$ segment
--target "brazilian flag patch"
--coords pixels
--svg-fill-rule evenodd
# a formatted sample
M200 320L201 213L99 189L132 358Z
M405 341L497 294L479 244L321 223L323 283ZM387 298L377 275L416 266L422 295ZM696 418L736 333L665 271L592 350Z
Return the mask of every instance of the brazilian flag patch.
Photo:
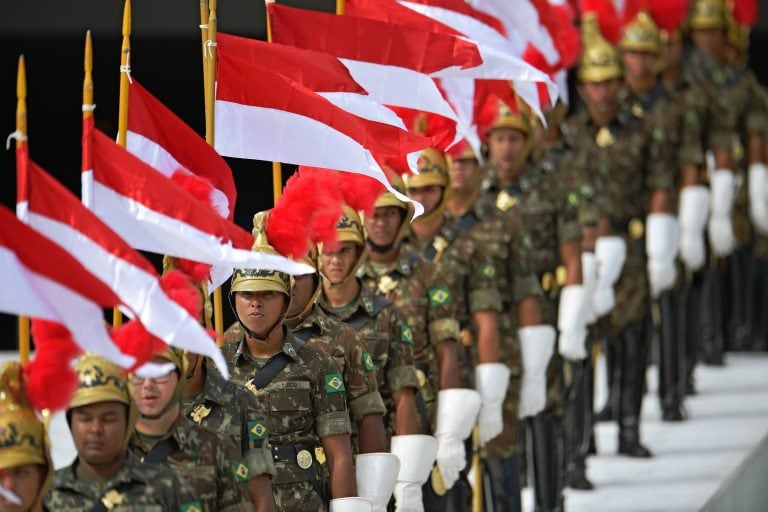
M370 353L367 352L362 355L362 362L365 369L365 370L369 372L374 370L375 366L372 357Z
M341 374L342 373L334 373L332 374L328 374L324 376L325 388L326 393L335 393L344 392L345 388Z
M203 508L200 501L193 501L195 502L184 503L179 506L179 512L203 512Z
M233 465L233 470L235 477L236 481L240 482L244 481L248 479L250 473L248 467L242 462L238 462Z
M481 272L485 281L489 281L493 279L496 275L495 268L493 264L488 263L483 265Z
M267 431L266 422L261 419L256 420L248 422L248 435L249 439L254 440L259 440L264 439L267 435Z
M447 286L441 286L443 287L436 288L429 291L429 296L430 302L432 306L439 306L446 305L451 303L451 295L449 290Z
M414 343L412 331L410 327L406 325L401 325L401 342L411 345Z

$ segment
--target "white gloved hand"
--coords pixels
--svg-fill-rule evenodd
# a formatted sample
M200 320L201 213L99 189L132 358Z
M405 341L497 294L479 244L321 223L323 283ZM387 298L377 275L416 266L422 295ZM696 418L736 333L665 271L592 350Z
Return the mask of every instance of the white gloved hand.
M371 512L372 510L370 502L362 498L356 497L346 497L344 498L331 499L329 505L329 512Z
M652 295L655 299L663 292L673 288L677 275L675 263L675 257L677 252L678 232L677 220L673 215L664 213L652 213L647 216L646 227L646 250L648 258L647 266L649 281Z
M582 270L582 283L586 296L584 313L587 326L591 325L598 319L594 309L594 305L591 299L594 295L594 290L596 285L597 273L597 261L593 252L582 252L581 256Z
M503 405L509 385L511 371L507 366L501 363L480 363L475 366L475 377L476 389L481 397L482 403L478 417L478 423L481 445L485 445L489 441L499 435L503 429Z
M615 307L615 298L614 287L620 277L623 266L626 259L627 249L625 240L618 236L606 236L597 238L595 248L595 255L597 262L597 278L593 298L593 304L596 316L600 318L610 312Z
M438 443L434 437L426 435L396 435L391 438L391 452L400 459L400 467L393 494L395 502L395 512L424 512L422 492L422 487L429 477L436 458Z
M764 235L768 235L768 169L765 164L757 162L750 164L749 169L748 184L750 217L757 230Z
M569 360L584 360L587 356L586 344L587 330L587 319L586 315L587 303L591 301L583 285L568 285L561 289L558 310L558 323L559 337L558 346L560 355Z
M556 333L554 327L547 325L537 325L518 328L517 332L521 354L523 369L518 410L518 417L522 418L536 415L546 407L546 399L547 385L546 372L549 361L554 351Z
M711 214L708 224L709 243L716 256L726 256L732 253L736 244L731 216L735 192L733 171L721 169L713 173L710 183L710 198Z
M400 459L392 453L368 453L355 455L355 464L357 488L359 496L371 502L371 512L386 512L387 506L393 493L400 467Z
M458 479L460 471L464 469L467 463L464 442L470 435L481 406L481 397L475 390L460 388L439 390L438 397L435 436L438 442L437 463L446 489L450 489Z
M704 238L704 231L706 227L709 213L709 190L704 185L695 185L682 188L680 196L678 218L680 235L679 242L679 248L680 258L688 270L696 271L703 267L706 257L706 246Z

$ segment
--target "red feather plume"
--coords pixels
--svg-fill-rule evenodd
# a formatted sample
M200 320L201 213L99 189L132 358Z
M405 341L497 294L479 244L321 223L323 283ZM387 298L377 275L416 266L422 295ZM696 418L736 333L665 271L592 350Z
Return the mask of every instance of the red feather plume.
M132 320L119 327L111 330L110 334L114 342L124 354L133 356L136 360L134 366L128 370L132 371L149 361L155 355L161 353L168 347L163 341L149 333L143 325L138 320Z
M367 215L372 215L375 209L374 205L379 196L385 191L385 187L381 183L374 179L360 174L336 172L338 181L338 186L342 196L343 202L356 211L362 211Z
M618 43L621 35L621 23L617 12L611 0L580 0L580 9L582 16L588 12L595 12L597 15L600 29L604 38L614 45Z
M757 0L733 0L732 12L734 20L741 26L752 27L756 24L758 18L759 8L759 4Z
M572 7L568 4L563 4L559 6L551 6L552 13L557 25L557 36L553 38L556 48L560 55L560 64L563 69L569 69L576 65L581 51L581 36L580 32L574 23L575 17L575 13Z
M689 0L649 0L648 6L650 14L654 21L660 29L669 33L677 31L682 25L688 14L689 4Z
M31 329L35 344L35 358L24 366L23 370L26 387L26 396L32 406L37 410L48 409L52 411L62 410L67 408L74 393L78 386L78 378L71 366L71 361L82 352L74 341L69 330L60 324L42 320L33 320Z

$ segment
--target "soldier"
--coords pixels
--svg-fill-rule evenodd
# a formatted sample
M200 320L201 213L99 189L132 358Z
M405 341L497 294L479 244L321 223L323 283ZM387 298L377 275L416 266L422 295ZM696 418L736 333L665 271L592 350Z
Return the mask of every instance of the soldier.
M425 437L403 443L395 442L400 436L393 437L392 450L401 459L401 469L394 492L397 510L420 510L437 500L434 490L436 485L444 495L444 488L455 481L466 463L462 432L457 429L469 431L474 421L474 417L468 418L464 390L453 389L459 387L459 373L457 349L458 325L455 316L455 305L448 283L436 270L435 266L403 247L402 240L408 230L413 208L389 192L385 192L376 201L374 214L365 218L364 223L369 251L368 259L358 273L364 287L386 297L395 304L405 317L413 337L413 349L420 389L416 397L424 433L436 433L439 451L438 464L446 482L438 482L434 471L432 480L425 486L423 495L421 487L428 475L421 479L422 469L431 467L435 456L431 440ZM389 179L397 189L404 193L404 186L400 178L393 174Z
M291 295L290 277L283 273L266 269L236 270L232 279L230 302L242 329L239 337L230 333L230 339L222 348L232 379L245 384L266 407L270 449L277 473L272 482L277 511L310 511L328 510L328 500L333 505L341 498L351 497L357 494L350 443L350 422L345 397L345 385L340 371L332 358L316 347L307 345L308 337L299 338L283 325ZM269 244L264 231L265 212L254 217L254 250L277 254ZM369 506L366 502L357 506Z
M256 511L274 511L274 501L272 497L270 478L275 476L276 470L268 447L267 414L265 408L250 391L232 381L225 380L214 367L209 366L209 359L199 355L188 352L184 354L188 370L181 402L182 413L197 424L205 428L228 436L240 450L247 472L246 480L250 491L250 496Z
M418 384L412 349L413 337L410 329L402 315L386 297L375 295L374 291L363 287L356 273L367 257L367 252L361 219L356 212L345 205L344 213L337 226L340 247L330 251L324 247L320 255L320 268L323 281L323 289L318 299L318 305L328 314L350 325L364 342L367 350L363 357L366 369L375 368L379 390L387 409L385 421L388 437L421 434L422 428L414 397ZM371 474L360 475L361 468L373 467L370 457L367 465L357 465L358 482L375 482L390 494L397 475L393 473L390 487L389 475ZM389 463L377 453L375 461L384 468ZM379 505L386 507L388 499ZM361 496L367 497L361 490Z
M43 501L50 486L53 475L53 467L49 451L46 430L43 423L34 412L23 395L22 372L21 366L16 362L4 364L0 372L0 509L22 512L41 512L49 509L43 506Z
M52 489L46 499L46 506L52 511L103 511L130 506L139 509L158 509L183 512L205 510L187 481L166 466L142 464L136 454L126 448L136 417L136 410L129 395L124 370L97 356L84 354L74 364L78 375L78 387L71 400L66 416L78 456L71 465L57 471Z
M205 510L234 511L252 510L253 506L246 482L249 467L243 462L238 449L226 435L202 428L181 413L180 401L187 372L187 363L179 349L167 348L161 356L152 357L152 362L160 364L170 364L168 373L162 377L145 378L133 373L129 378L131 395L140 414L129 442L131 447L146 465L160 465L170 468L188 482Z
M486 442L483 451L483 467L491 483L492 503L495 510L520 510L519 466L517 457L518 441L518 402L521 393L520 384L521 364L516 329L520 325L523 343L530 343L525 334L534 325L541 323L538 301L541 290L535 274L531 242L517 215L497 209L495 199L488 201L482 194L482 180L484 172L471 149L466 144L453 149L450 154L450 180L452 195L447 204L448 224L457 228L475 218L469 233L481 243L482 250L491 256L495 271L494 281L498 285L502 306L498 319L501 340L499 360L510 366L512 378L504 400L503 411L504 425L500 435ZM537 377L529 363L527 379L543 378L543 368ZM494 100L492 107L492 124L497 121L498 107ZM524 410L533 411L530 407L523 404ZM549 332L554 345L554 332ZM540 364L547 365L543 359Z
M621 86L622 69L617 51L601 36L594 11L585 14L583 22L583 47L578 75L579 92L587 108L570 117L563 127L563 138L570 152L569 165L594 186L594 207L597 213L595 252L598 269L593 301L596 314L602 316L611 312L612 336L617 346L617 369L619 376L619 387L617 413L619 422L619 453L635 457L650 457L650 451L641 444L639 424L648 354L647 318L650 313L646 267L652 272L651 280L662 282L674 273L673 249L668 246L675 239L669 236L668 224L653 215L667 213L675 175L670 157L665 128L658 124L643 123L637 112L621 108L618 94ZM648 263L645 256L644 234L648 240Z

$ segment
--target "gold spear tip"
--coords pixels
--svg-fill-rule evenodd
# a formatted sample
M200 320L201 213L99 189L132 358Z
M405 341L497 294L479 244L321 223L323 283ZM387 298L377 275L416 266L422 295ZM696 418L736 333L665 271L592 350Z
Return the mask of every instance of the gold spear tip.
M125 0L123 17L122 34L124 36L129 36L131 32L131 0Z
M23 54L21 54L18 61L17 82L17 98L26 98L26 83L25 60Z
M85 72L92 72L92 57L93 53L92 46L92 40L91 31L87 29L86 34L85 45L84 64L84 68Z

